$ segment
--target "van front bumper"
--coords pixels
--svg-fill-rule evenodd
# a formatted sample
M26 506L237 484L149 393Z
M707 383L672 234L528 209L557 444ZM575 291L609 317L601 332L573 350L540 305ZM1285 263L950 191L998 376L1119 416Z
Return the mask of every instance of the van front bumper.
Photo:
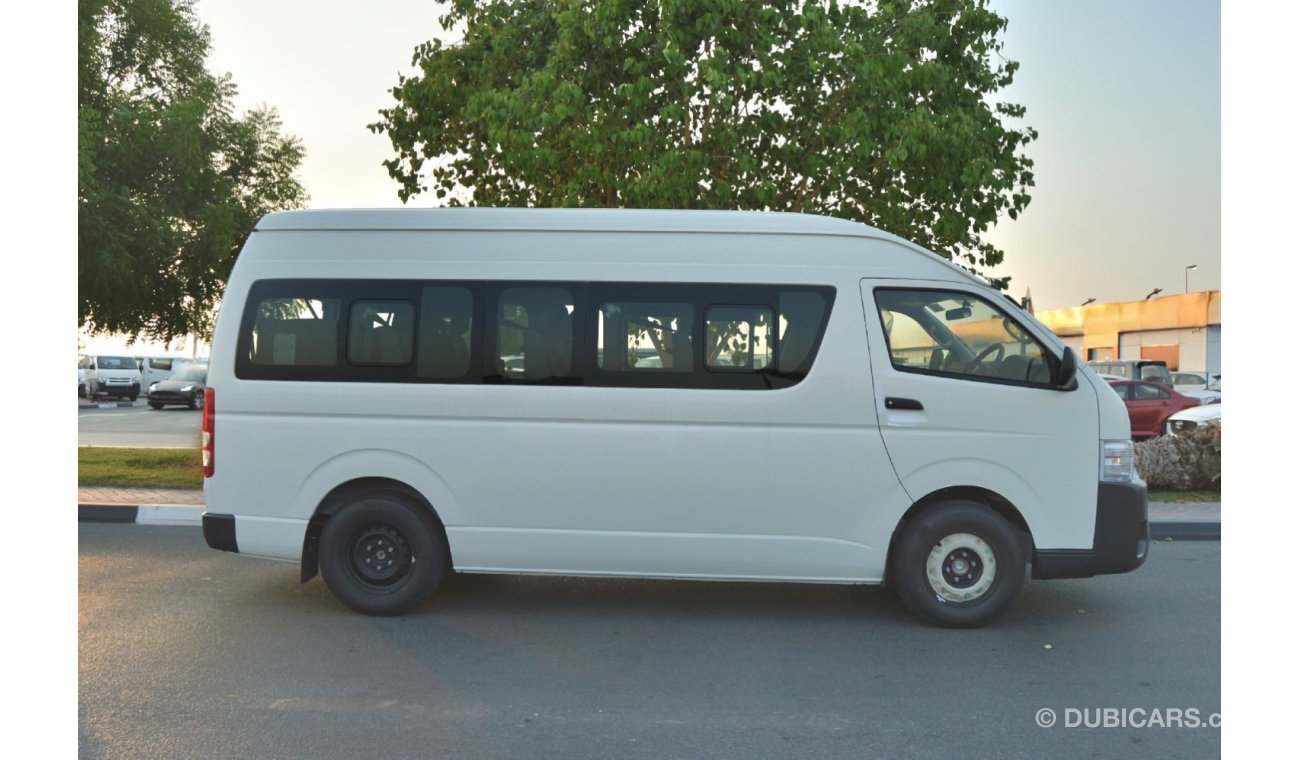
M1136 569L1144 563L1148 554L1150 539L1147 505L1147 489L1144 482L1132 483L1099 483L1093 544L1092 549L1051 549L1035 550L1032 565L1032 577L1036 579L1071 578L1085 578L1097 575L1125 573Z

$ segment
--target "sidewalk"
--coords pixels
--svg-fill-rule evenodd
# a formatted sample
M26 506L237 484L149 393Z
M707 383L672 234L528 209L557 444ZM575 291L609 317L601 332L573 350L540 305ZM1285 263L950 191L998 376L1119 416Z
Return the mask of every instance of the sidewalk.
M79 504L84 505L174 505L203 506L203 490L193 489L126 488L106 487L81 487L79 491Z
M186 521L182 523L169 522L160 524L197 524L199 515L204 504L202 490L138 488L79 488L79 506L90 508L81 510L83 520L94 521L101 518L116 522L140 519L151 522L161 519ZM1167 537L1178 539L1218 540L1220 536L1221 514L1221 502L1149 502L1148 514L1153 540L1160 540ZM138 507L147 507L150 516L137 519ZM161 504L162 510L153 509Z

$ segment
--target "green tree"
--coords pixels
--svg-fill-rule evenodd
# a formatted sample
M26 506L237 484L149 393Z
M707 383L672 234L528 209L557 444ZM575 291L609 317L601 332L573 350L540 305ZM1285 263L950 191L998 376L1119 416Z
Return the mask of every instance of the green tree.
M203 66L210 45L207 28L196 20L192 0L79 0L78 219L79 322L94 332L116 332L165 340L184 333L209 334L214 307L240 246L259 218L269 212L304 205L307 195L294 175L304 155L298 139L281 134L277 111L264 105L237 117L231 104L236 90L229 78L213 76Z
M390 90L396 101L370 129L389 135L397 157L385 162L403 201L428 190L452 205L573 206L764 209L818 213L869 223L933 249L977 271L1000 262L1003 253L980 238L1003 213L1013 218L1028 205L1032 163L1022 152L1037 133L1007 126L1024 115L1023 106L993 101L994 93L1011 83L1017 64L1002 58L997 36L1007 24L981 0L880 0L866 4L817 0L454 0L440 26L463 40L449 46L436 39L418 46L412 61L421 71Z

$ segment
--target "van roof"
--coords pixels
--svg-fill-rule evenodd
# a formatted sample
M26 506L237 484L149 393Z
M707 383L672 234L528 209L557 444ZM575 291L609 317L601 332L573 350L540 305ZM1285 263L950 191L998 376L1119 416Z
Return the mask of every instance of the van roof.
M720 234L773 234L833 236L885 240L895 243L947 268L964 279L984 285L989 284L985 279L910 241L866 224L832 217L801 213L760 211L643 209L449 207L445 208L311 209L276 212L264 216L255 227L255 232L286 231L459 231L472 230L561 232L572 231L612 232L698 232Z
M690 210L565 208L559 209L462 207L441 208L320 209L277 212L263 217L257 225L256 230L430 230L597 231L697 232L795 234L807 234L894 238L887 233L860 223L830 217L788 212Z

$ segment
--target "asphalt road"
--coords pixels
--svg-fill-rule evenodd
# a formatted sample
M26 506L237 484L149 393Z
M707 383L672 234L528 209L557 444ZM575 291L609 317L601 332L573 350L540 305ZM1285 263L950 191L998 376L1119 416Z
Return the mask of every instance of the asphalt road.
M84 399L79 399L78 412L78 445L102 446L165 447L198 447L201 428L201 413L181 406L169 406L153 411L142 397L129 407L99 408Z
M1157 543L1146 566L1132 575L1030 584L1009 614L989 628L956 632L923 626L905 613L887 591L852 587L474 576L454 577L435 599L407 617L380 620L351 613L335 602L319 579L300 586L296 566L208 551L197 529L80 524L79 739L83 758L172 757L735 757L1218 757L1221 739L1216 728L1066 728L1067 709L1119 708L1142 720L1154 709L1197 709L1203 722L1220 709L1220 548L1218 542ZM1035 719L1041 707L1056 710L1057 726L1041 729Z

